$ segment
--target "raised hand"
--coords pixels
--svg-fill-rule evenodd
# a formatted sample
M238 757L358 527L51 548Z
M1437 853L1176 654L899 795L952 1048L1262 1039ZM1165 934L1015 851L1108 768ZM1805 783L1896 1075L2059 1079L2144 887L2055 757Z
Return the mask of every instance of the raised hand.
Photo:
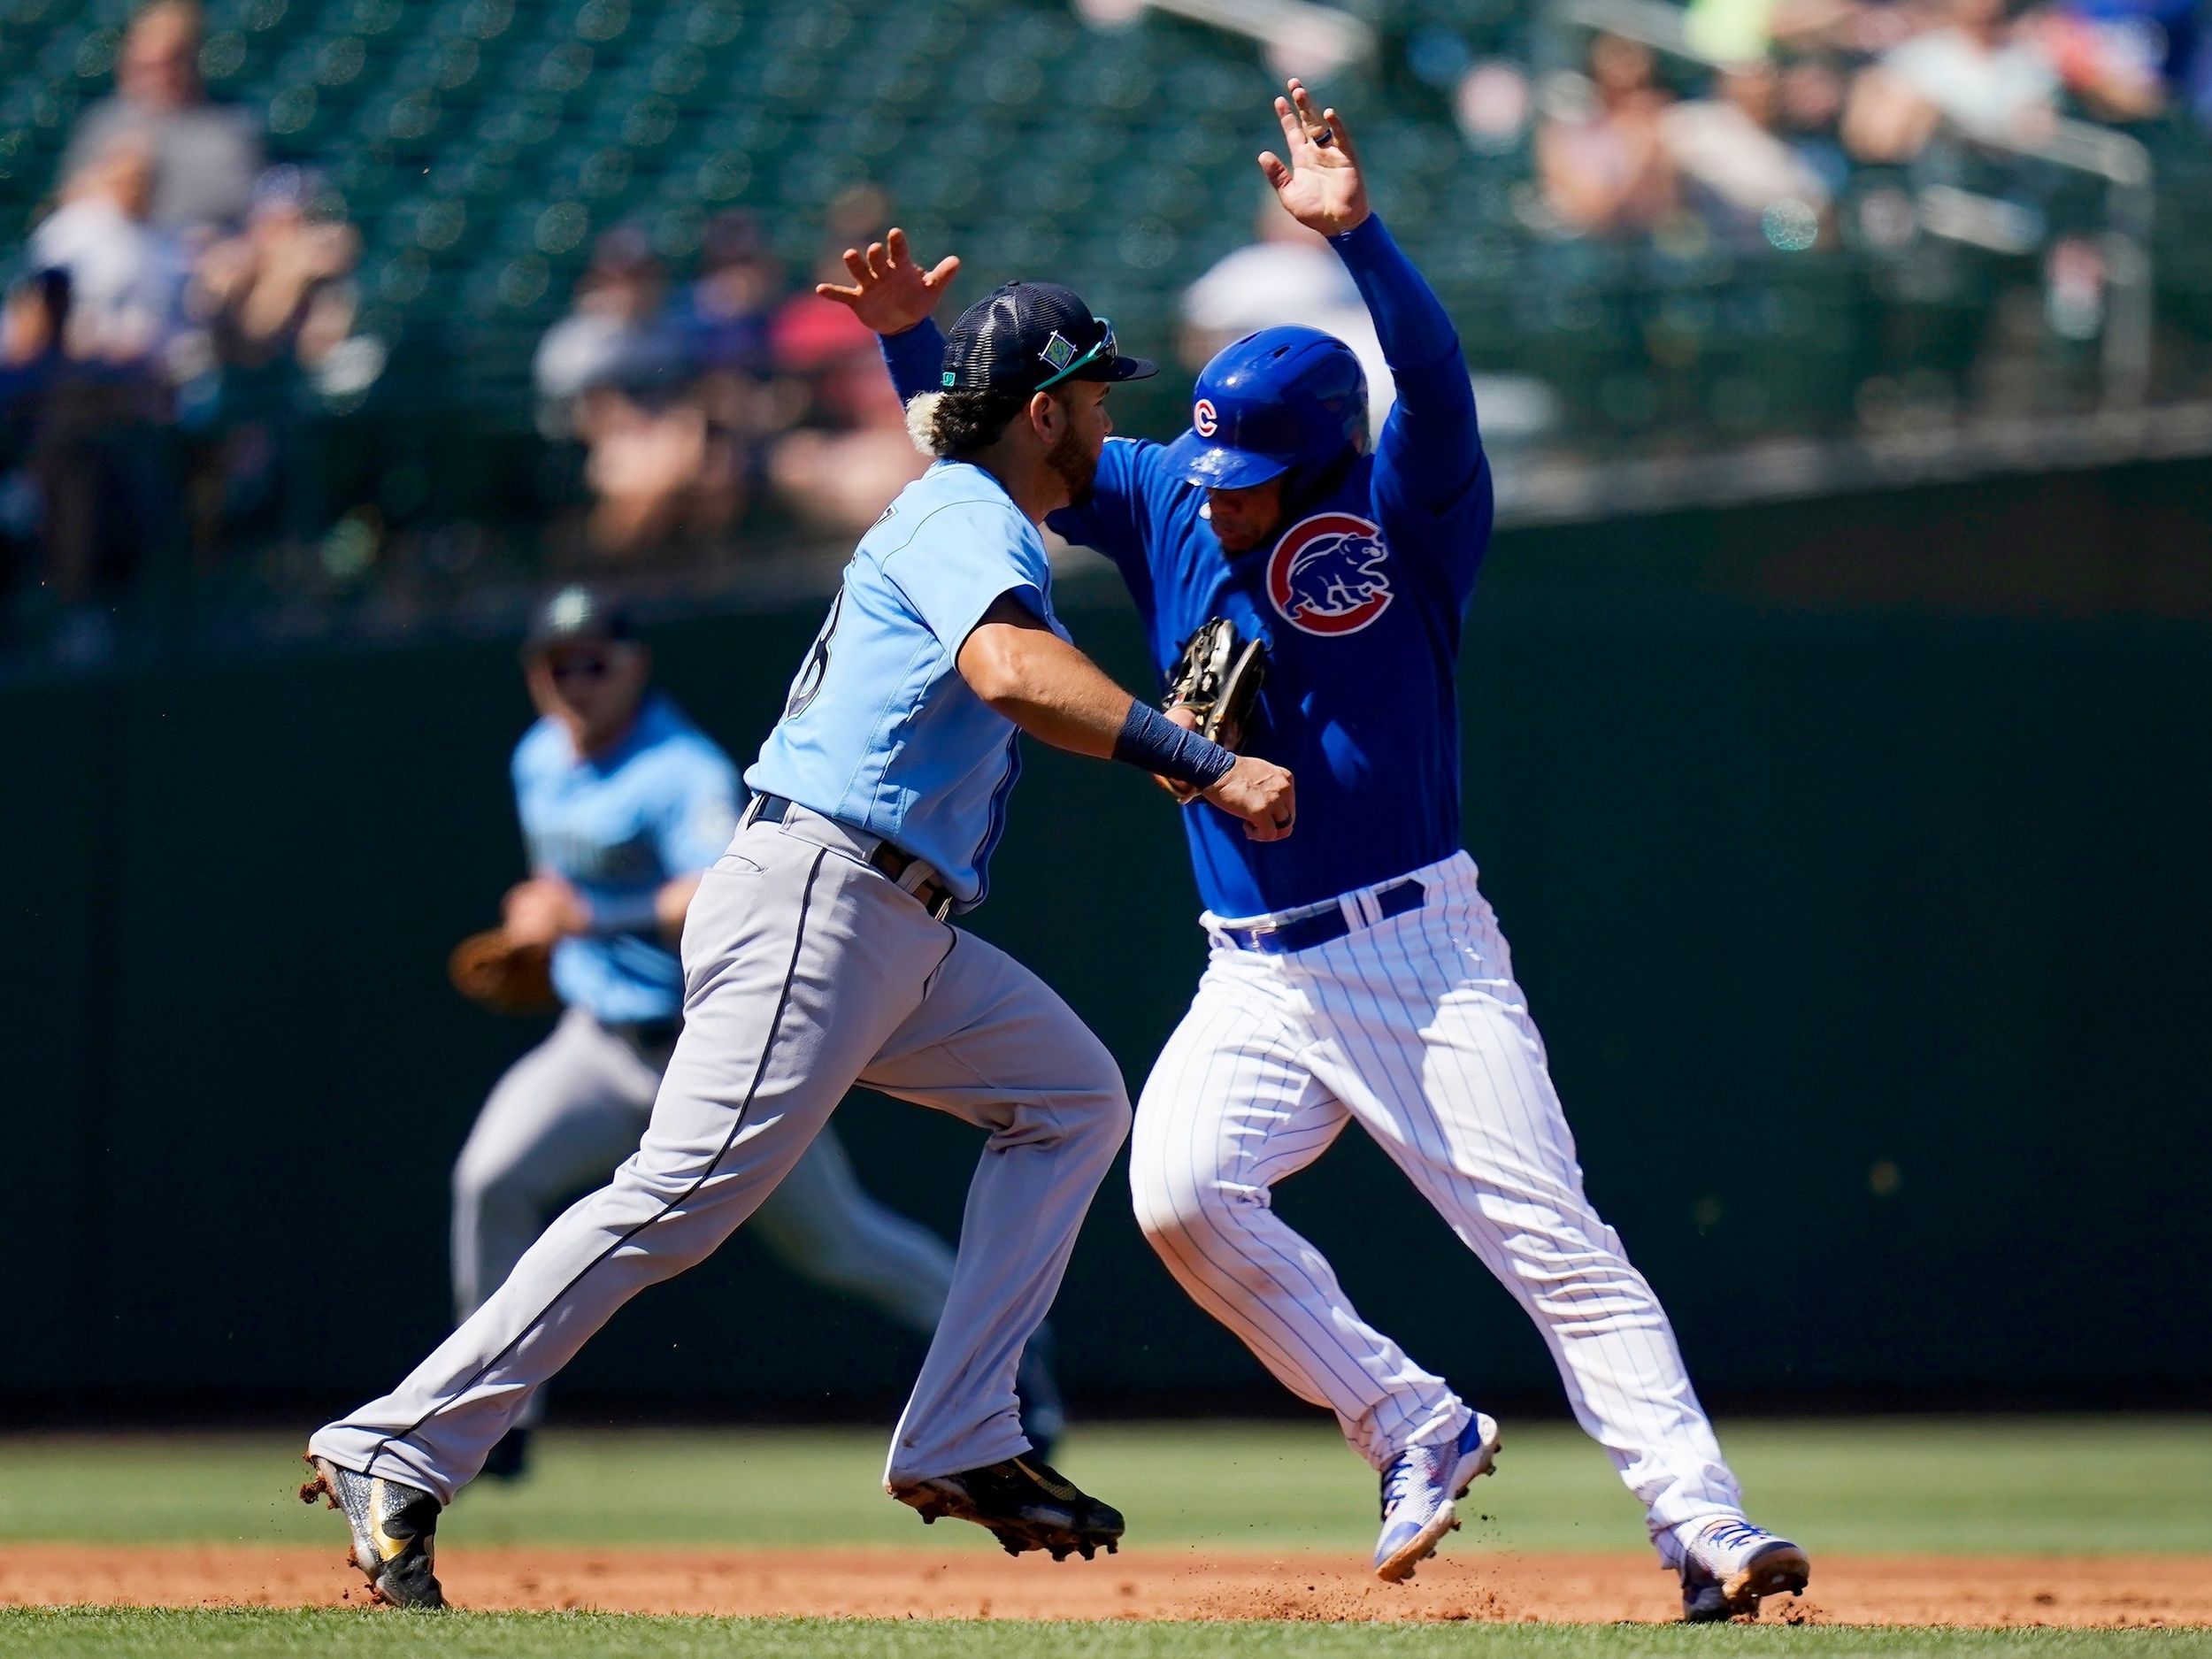
M882 242L872 243L864 252L848 248L841 257L854 285L817 284L816 294L847 303L864 324L878 334L898 334L931 316L961 264L957 257L949 256L926 273L913 259L904 231L894 227Z
M1277 97L1273 105L1283 129L1288 164L1270 150L1259 154L1258 165L1286 211L1308 227L1327 236L1341 234L1367 219L1371 211L1358 160L1342 119L1334 109L1317 109L1302 82L1294 78L1287 82L1289 98Z

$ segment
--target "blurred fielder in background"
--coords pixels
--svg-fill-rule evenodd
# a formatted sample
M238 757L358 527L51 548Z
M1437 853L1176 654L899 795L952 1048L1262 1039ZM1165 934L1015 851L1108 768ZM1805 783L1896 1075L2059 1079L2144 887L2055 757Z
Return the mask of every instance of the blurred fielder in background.
M452 1259L457 1321L465 1320L499 1286L565 1197L603 1182L638 1145L680 1029L683 980L674 948L703 872L725 851L737 826L741 786L729 757L664 695L649 687L650 657L622 612L584 587L569 586L552 595L537 611L524 647L528 684L540 717L516 748L511 773L533 875L506 894L502 934L515 953L540 956L549 947L552 988L565 1010L552 1034L511 1066L490 1094L453 1170ZM876 1202L860 1186L833 1129L826 1125L750 1223L764 1243L803 1279L870 1303L895 1324L926 1339L934 1330L952 1279L954 1252L933 1232ZM1043 1455L1061 1432L1064 1413L1042 1354L1048 1336L1031 1340L1020 1378L1025 1425ZM529 1431L542 1414L542 1393L490 1455L482 1473L512 1478L524 1471Z
M1399 396L1371 455L1365 380L1350 349L1311 327L1266 328L1222 349L1198 379L1189 431L1171 446L1111 439L1087 497L1051 516L1051 528L1112 558L1128 583L1171 699L1221 741L1284 764L1301 780L1302 833L1284 842L1252 842L1212 812L1186 816L1211 953L1194 1004L1150 1074L1132 1139L1132 1176L1138 1220L1177 1279L1298 1396L1333 1410L1347 1438L1382 1475L1377 1575L1403 1580L1456 1523L1455 1502L1494 1462L1497 1426L1358 1316L1321 1254L1272 1212L1271 1186L1313 1162L1356 1118L1539 1324L1578 1416L1641 1502L1663 1566L1679 1572L1686 1617L1723 1619L1808 1581L1804 1552L1749 1523L1657 1298L1590 1203L1540 1039L1461 835L1456 671L1463 622L1493 523L1493 490L1466 366L1448 317L1372 212L1344 122L1294 81L1275 104L1289 159L1258 157L1283 209L1335 248L1370 310ZM853 285L825 287L877 329L902 396L928 391L942 345L929 316L956 260L923 272L897 234L846 259ZM1222 710L1234 680L1250 708Z

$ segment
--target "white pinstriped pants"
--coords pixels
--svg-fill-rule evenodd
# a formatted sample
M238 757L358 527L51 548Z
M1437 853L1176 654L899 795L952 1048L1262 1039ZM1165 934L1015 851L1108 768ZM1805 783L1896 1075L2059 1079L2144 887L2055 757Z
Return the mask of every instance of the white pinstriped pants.
M1503 940L1464 852L1412 873L1428 894L1422 907L1290 956L1263 956L1217 941L1191 1009L1156 1064L1141 1099L1131 1148L1135 1217L1164 1261L1194 1299L1236 1334L1294 1394L1333 1411L1348 1441L1379 1469L1407 1447L1449 1441L1469 1414L1451 1388L1358 1316L1322 1255L1272 1212L1271 1186L1315 1161L1356 1118L1536 1321L1557 1363L1578 1423L1605 1448L1666 1554L1673 1529L1702 1516L1740 1513L1740 1494L1688 1379L1663 1309L1586 1198L1574 1145ZM1336 902L1363 920L1356 892Z

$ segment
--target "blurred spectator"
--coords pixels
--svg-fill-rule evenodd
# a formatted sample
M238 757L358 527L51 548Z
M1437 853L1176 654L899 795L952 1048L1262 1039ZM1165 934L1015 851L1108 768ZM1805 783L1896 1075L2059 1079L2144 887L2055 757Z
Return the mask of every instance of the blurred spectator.
M1271 189L1262 194L1253 242L1225 256L1184 292L1177 352L1194 375L1221 348L1260 328L1289 324L1313 327L1333 334L1354 349L1367 379L1371 424L1377 434L1394 401L1394 383L1367 308L1342 261L1323 239L1285 213ZM1523 375L1486 373L1471 375L1483 413L1485 438L1496 449L1527 441L1552 426L1556 419L1556 400L1540 382Z
M2186 104L2194 95L2202 20L2196 0L2066 0L2041 20L2039 35L2067 89L2087 114L2103 120L2130 122L2146 119L2162 111L2170 95Z
M297 167L272 168L257 185L247 224L240 234L214 244L201 259L196 274L198 295L221 363L235 368L257 369L286 358L309 368L321 362L350 331L357 301L349 279L359 255L359 236L351 227L318 213L313 201L314 178Z
M921 474L928 465L908 435L902 406L885 373L876 338L846 306L808 292L787 302L775 319L772 344L779 372L804 392L804 403L797 426L775 442L769 461L769 475L784 503L807 526L841 537L864 532L902 487ZM847 280L841 265L833 280Z
M800 520L816 530L841 538L865 531L902 486L919 476L929 462L917 452L905 426L903 409L887 375L874 335L842 303L814 295L810 284L777 311L770 335L773 362L791 406L794 426L774 443L769 457L769 476L781 500ZM849 280L841 259L845 248L864 246L892 222L892 204L879 188L864 184L842 191L830 204L814 279L841 283Z
M1947 0L1942 26L1904 42L1861 74L1850 94L1844 118L1844 135L1852 153L1865 160L1893 163L1909 159L1924 148L1940 123L1950 122L1969 134L2030 142L2049 134L2056 119L2061 77L2038 32L2018 26L2008 13L2008 0Z
M1738 245L1810 246L1812 237L1803 227L1816 230L1829 206L1829 188L1820 173L1780 132L1778 113L1778 77L1772 65L1761 61L1726 67L1717 76L1714 96L1672 104L1661 117L1660 130L1669 157L1682 181L1686 198L1718 240Z
M1798 158L1816 173L1832 202L1841 194L1851 174L1851 163L1837 131L1845 102L1846 85L1842 74L1832 63L1816 58L1792 63L1780 71L1778 83L1778 126Z
M44 393L65 365L63 344L71 296L67 273L48 269L11 285L0 298L0 595L12 595L22 583L24 572L32 567L41 515L37 484L27 467Z
M1737 65L1765 59L1778 42L1800 52L1824 45L1855 50L1887 47L1909 31L1900 5L1861 0L1690 0L1684 19L1684 37L1693 51L1709 61Z
M111 603L143 560L166 552L182 522L173 449L166 436L166 396L140 367L72 355L68 343L79 334L68 271L54 267L15 286L0 309L0 464L12 468L0 481L0 538L30 551L40 597L58 609L52 649L64 660L95 661L110 654L115 642Z
M317 210L314 176L294 166L272 168L257 184L245 228L207 250L196 273L195 301L212 354L213 405L198 411L220 427L215 459L223 527L227 532L304 530L304 511L286 513L287 496L301 497L304 482L298 468L303 379L326 362L351 332L357 300L350 278L360 250L357 232Z
M741 500L738 480L726 465L718 467L708 421L687 372L682 330L666 311L666 275L641 231L620 226L602 236L579 286L573 310L542 339L534 362L542 426L549 438L572 437L585 446L585 481L594 499L587 530L595 550L611 557L640 556L684 533L715 534L728 527Z
M1284 212L1271 189L1261 199L1252 242L1226 255L1185 291L1178 355L1194 373L1223 347L1258 328L1295 324L1323 330L1347 342L1357 355L1368 379L1371 418L1378 426L1394 398L1394 387L1365 304L1345 265L1322 237Z
M1568 76L1555 77L1547 90L1547 108L1536 141L1538 167L1548 206L1564 226L1585 234L1615 237L1647 232L1670 216L1677 205L1678 181L1660 127L1670 96L1655 83L1652 55L1646 47L1617 35L1600 34L1590 43L1587 81Z
M244 217L262 161L258 137L243 112L209 102L200 79L201 14L191 0L154 0L134 17L119 52L116 92L84 111L73 134L63 171L77 173L120 136L142 140L157 164L150 207L150 221L162 231L179 232L233 226Z
M187 266L174 239L147 224L156 174L154 158L142 135L123 133L99 148L64 184L61 205L34 231L28 250L33 267L66 270L71 280L72 302L65 349L71 357L117 364L146 363L157 354L180 323Z
M780 294L780 267L764 242L750 215L733 209L710 220L703 241L699 272L686 291L678 311L698 397L708 424L706 467L728 495L727 509L733 517L758 485L763 446L769 434L783 428L796 411L797 389L786 392L774 379L771 325Z
M699 273L685 291L679 311L691 363L703 373L727 373L763 380L771 373L770 325L779 296L780 271L749 214L733 210L718 215L708 225L702 243Z
M534 373L541 404L541 427L551 438L574 430L574 405L587 392L604 387L662 388L682 380L684 351L680 329L667 314L666 274L641 231L622 225L602 234L595 247L592 260L580 279L571 312L548 330L535 354Z

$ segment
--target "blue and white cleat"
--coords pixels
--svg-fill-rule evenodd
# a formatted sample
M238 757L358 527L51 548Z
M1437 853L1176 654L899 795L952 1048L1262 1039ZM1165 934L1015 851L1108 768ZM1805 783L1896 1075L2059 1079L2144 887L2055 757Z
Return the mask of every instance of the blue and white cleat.
M1799 1546L1739 1517L1714 1517L1682 1539L1679 1569L1686 1622L1718 1622L1739 1617L1757 1617L1762 1599L1771 1594L1802 1593L1809 1580L1809 1559Z
M1458 1526L1454 1501L1465 1496L1474 1479L1492 1472L1500 1445L1497 1424L1487 1416L1476 1411L1455 1443L1404 1451L1386 1468L1381 1476L1381 1531L1373 1562L1376 1577L1386 1582L1402 1582L1412 1577L1419 1562L1432 1555L1444 1534Z

